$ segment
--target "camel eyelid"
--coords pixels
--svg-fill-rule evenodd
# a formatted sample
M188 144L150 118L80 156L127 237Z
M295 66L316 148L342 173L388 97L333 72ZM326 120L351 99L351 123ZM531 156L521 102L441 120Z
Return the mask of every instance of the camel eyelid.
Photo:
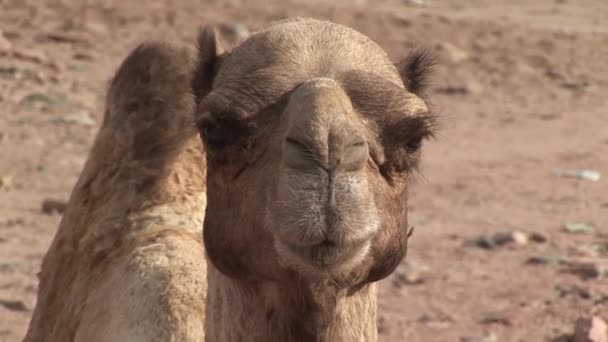
M296 139L291 137L287 137L285 140L286 143L290 144L299 149L305 151L310 151L311 149L303 143Z

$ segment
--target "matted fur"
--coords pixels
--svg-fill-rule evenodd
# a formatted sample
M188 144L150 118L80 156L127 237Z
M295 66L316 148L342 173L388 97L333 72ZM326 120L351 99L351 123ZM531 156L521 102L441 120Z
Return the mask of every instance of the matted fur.
M416 54L396 68L381 48L357 31L329 22L298 18L274 23L228 53L223 51L212 29L202 30L198 40L198 54L194 66L185 50L158 43L145 44L135 49L120 66L109 88L104 121L53 242L42 264L38 302L25 341L205 341L376 341L376 281L388 276L405 256L408 242L407 201L409 179L419 160L422 140L432 135L434 119L420 95L425 74L426 56Z
M166 44L148 43L136 48L121 65L108 90L105 118L80 178L74 188L68 206L52 244L43 261L37 303L25 342L112 341L204 341L204 303L207 287L201 232L205 202L205 169L201 143L197 136L191 116L195 102L190 90L191 66L189 53Z
M196 119L206 148L208 167L208 203L204 226L204 238L209 264L209 293L207 307L207 331L210 341L376 341L376 281L388 276L405 256L409 234L407 218L407 190L410 177L420 160L421 140L433 135L434 119L424 100L410 90L421 91L426 70L425 55L415 55L397 68L379 46L358 32L330 22L298 18L272 24L229 52L219 53L211 60L208 51L201 53L201 69L209 71L210 59L216 66L211 80L198 77L200 84L213 84L207 95L197 97ZM368 153L365 160L351 159L362 151ZM209 36L201 35L199 46L213 46L212 42L200 44Z

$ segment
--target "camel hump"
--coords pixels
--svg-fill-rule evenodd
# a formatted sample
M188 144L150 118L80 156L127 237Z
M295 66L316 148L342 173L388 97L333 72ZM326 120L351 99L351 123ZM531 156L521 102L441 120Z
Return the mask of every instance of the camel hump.
M111 82L107 93L105 114L103 128L110 128L121 140L132 141L133 158L139 160L163 154L164 150L171 149L187 132L191 133L194 127L192 119L194 100L190 86L193 63L192 57L189 50L163 42L147 42L136 47L121 64Z

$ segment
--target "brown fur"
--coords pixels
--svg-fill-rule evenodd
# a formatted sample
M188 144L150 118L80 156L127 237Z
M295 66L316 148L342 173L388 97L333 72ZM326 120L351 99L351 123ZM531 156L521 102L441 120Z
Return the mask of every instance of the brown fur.
M426 64L424 55L416 55L395 68L381 48L360 33L332 23L308 19L293 19L273 24L230 52L223 51L212 29L200 33L196 63L192 66L187 52L164 44L146 44L134 50L121 65L108 91L106 117L55 238L43 262L38 303L25 341L362 341L376 341L376 282L390 274L406 254L408 236L407 207L408 183L420 157L420 140L432 135L434 118L418 94L422 89ZM194 129L199 128L204 150Z
M421 140L432 135L434 119L423 100L403 86L422 92L427 55L417 55L395 67L381 49L367 38L347 28L327 22L305 19L293 19L271 25L229 53L201 53L202 65L216 64L211 91L198 98L197 118L207 153L208 171L208 203L204 226L204 241L207 249L209 293L207 307L207 333L211 341L372 341L376 339L376 307L375 282L390 274L406 254L408 234L407 213L407 185L419 159ZM339 263L315 266L305 257L310 247L328 256L337 253ZM342 165L341 161L361 149L370 153L365 164ZM323 247L312 247L330 232L337 252L321 252ZM360 190L367 194L365 203L356 199ZM378 227L359 234L375 222L379 218ZM328 184L329 190L317 189L318 184ZM340 200L332 203L333 191ZM332 206L326 214L326 200ZM352 248L363 248L351 254Z
M204 301L206 290L204 254L200 237L205 203L205 170L202 149L191 118L194 102L189 86L191 71L189 53L163 44L146 44L139 47L123 62L109 88L104 122L80 178L73 191L68 207L52 244L43 261L37 305L25 340L29 342L100 341L203 341Z

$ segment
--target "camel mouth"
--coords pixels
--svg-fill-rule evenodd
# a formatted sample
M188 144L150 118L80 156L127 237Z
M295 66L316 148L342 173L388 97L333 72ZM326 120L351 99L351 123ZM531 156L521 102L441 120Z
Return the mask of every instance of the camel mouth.
M285 244L288 250L304 263L317 268L329 268L343 264L350 263L355 260L361 259L366 254L369 247L369 241L363 241L355 243L338 243L332 240L327 239L319 243L306 246L291 244Z

